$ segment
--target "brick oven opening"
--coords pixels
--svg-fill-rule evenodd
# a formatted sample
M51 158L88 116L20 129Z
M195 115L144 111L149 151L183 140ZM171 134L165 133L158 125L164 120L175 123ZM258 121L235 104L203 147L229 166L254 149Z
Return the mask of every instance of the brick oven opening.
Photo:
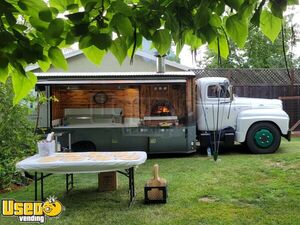
M173 116L174 114L174 109L170 101L166 100L156 100L152 106L151 109L151 116Z

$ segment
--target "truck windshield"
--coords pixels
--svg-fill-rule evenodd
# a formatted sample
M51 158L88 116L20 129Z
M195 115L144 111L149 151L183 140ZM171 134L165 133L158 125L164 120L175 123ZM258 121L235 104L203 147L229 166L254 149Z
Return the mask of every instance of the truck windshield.
M217 97L224 98L229 98L230 96L230 94L227 88L222 84L217 85L216 83L216 85L212 85L208 86L207 93L208 98L219 98Z

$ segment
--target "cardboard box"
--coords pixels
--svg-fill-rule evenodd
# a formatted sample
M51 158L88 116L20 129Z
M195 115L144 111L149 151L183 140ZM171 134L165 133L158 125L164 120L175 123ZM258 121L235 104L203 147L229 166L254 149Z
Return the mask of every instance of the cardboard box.
M117 180L117 172L115 171L111 172L102 172L98 174L98 191L102 192L107 191L112 191L117 190L117 185L118 187Z

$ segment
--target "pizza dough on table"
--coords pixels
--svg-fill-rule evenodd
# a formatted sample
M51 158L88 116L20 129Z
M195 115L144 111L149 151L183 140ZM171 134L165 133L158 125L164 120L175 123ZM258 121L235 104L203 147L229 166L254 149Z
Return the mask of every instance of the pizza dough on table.
M113 153L115 157L116 160L135 160L139 159L139 155L135 153L121 152L115 152L117 153Z
M133 155L124 156L126 155L122 156L118 156L117 159L122 160L138 160L139 158L139 156L137 155L131 154Z
M84 161L88 158L80 156L79 156L65 156L63 159L64 162L72 162L76 161L76 162L80 161Z
M100 160L101 161L114 160L114 159L113 155L109 154L104 154L98 153L100 154L94 154L89 157L90 160L96 161Z
M76 162L89 160L92 161L99 161L120 160L138 160L140 156L136 153L129 152L131 153L125 152L96 152L85 152L83 153L60 153L54 156L48 156L42 157L37 161L44 163L49 163L58 161L69 162Z
M44 156L46 157L42 157L37 161L44 163L51 162L55 162L60 160L63 158L60 156Z

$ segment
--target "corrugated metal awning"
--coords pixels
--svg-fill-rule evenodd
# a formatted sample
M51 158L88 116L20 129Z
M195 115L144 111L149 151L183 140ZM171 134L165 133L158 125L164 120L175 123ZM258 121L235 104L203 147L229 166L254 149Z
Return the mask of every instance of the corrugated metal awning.
M37 83L37 84L42 85L68 85L87 84L91 85L96 84L147 84L166 83L186 83L186 80L182 79L168 80L124 80L83 80L77 79L79 80L39 80Z
M38 80L41 80L49 78L56 79L72 79L76 78L93 79L97 78L98 79L103 79L112 78L116 79L129 78L139 78L139 77L143 78L143 79L147 77L152 78L156 77L161 79L165 78L180 77L195 77L195 73L190 71L175 71L173 72L158 73L152 72L75 72L69 72L65 73L61 72L41 73L35 73L35 74L38 78Z

